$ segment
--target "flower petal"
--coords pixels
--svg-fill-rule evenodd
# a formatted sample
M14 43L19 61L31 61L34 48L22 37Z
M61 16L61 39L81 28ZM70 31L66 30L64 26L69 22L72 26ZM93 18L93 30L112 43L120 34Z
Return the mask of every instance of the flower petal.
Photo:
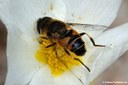
M70 72L68 71L63 74L64 75L58 76L56 77L52 76L51 71L50 73L49 69L47 65L43 67L36 73L36 74L31 81L29 85L84 85L83 82L86 83L84 82L88 80L82 81L81 80L76 77L78 76L76 76ZM84 77L81 76L81 78L85 79L84 78ZM79 72L80 74L79 69L77 73ZM88 75L83 75L86 76Z
M11 85L18 84L22 85L27 84L30 82L32 77L38 75L38 76L31 80L34 81L36 78L37 82L38 82L37 77L41 74L42 76L42 73L39 72L39 74L33 75L38 71L40 64L35 60L34 55L38 47L37 45L38 45L36 41L33 40L31 36L35 35L35 32L33 31L34 25L39 17L42 17L47 15L53 17L63 19L65 18L65 15L66 11L64 10L69 10L68 7L70 5L66 5L67 7L67 9L65 9L65 6L62 0L58 0L61 2L59 2L56 0L53 4L53 1L52 0L46 1L39 1L41 0L36 1L32 0L28 1L29 0L23 1L17 1L19 0L14 1L4 0L6 1L1 1L0 6L0 16L3 22L5 23L8 30L9 35L8 40L7 54L8 58L8 73L6 83L6 85ZM85 13L86 14L80 12L80 13L75 14L75 16L81 14L83 14L80 16L78 16L77 20L71 20L72 22L76 21L82 23L99 24L108 26L109 25L110 25L113 20L114 19L118 9L121 2L121 0L116 1L116 5L115 2L114 0L112 1L110 5L102 4L104 9L106 7L106 11L99 8L102 8L99 4L103 3L104 2L98 3L97 1L97 4L93 2L89 1L87 5L91 6L96 4L99 7L87 7L83 10L87 10L87 8L92 11L90 11ZM77 81L72 84L80 84L82 83L75 83L79 80L77 78L73 77L73 75L66 73L68 74L63 76L62 77L62 78L67 79L64 84L66 84L68 83L69 85L73 83L68 81ZM96 16L92 15L91 16L93 17L89 18L86 18L90 15L97 11L95 11L92 9L99 10L99 9L101 10L97 13L95 13ZM56 80L55 84L61 84L60 80L62 79L60 78L56 78L55 80ZM83 73L83 68L81 73L74 72L74 74L80 77ZM97 18L97 15L101 15L99 14L99 12L105 11L101 14L107 16L107 20L106 17L100 16ZM60 3L62 4L62 10L60 7L61 5L56 5ZM86 76L81 77L83 78L85 78L81 81L86 80ZM70 76L72 77L68 80L67 75ZM87 17L81 18L81 17L82 15L87 16ZM111 1L107 1L103 0L104 1L107 3ZM55 7L56 10L53 10L53 7ZM67 16L66 20L71 18L69 18ZM58 11L60 13L57 15ZM83 20L79 21L81 20L79 19L85 19ZM110 15L109 17L106 15ZM113 10L114 8L114 11L110 11ZM42 84L43 83L38 83L40 84ZM114 5L116 6L112 7ZM69 11L66 12L69 13ZM84 21L87 20L87 22ZM95 59L98 60L98 59L99 58ZM93 69L95 69L94 66ZM83 6L85 5L80 5ZM108 8L107 5L109 6ZM44 7L47 6L49 7ZM14 76L13 78L11 77ZM14 34L15 32L15 36ZM15 55L14 53L15 51Z
M30 85L53 85L54 82L51 74L48 66L46 64L45 66L40 68L35 74L29 84Z
M101 51L99 57L98 55L94 62L93 65L92 70L90 76L90 80L93 80L95 78L102 72L110 65L119 57L125 52L128 50L128 36L127 38L128 30L128 23L126 24L125 24L121 26L111 29L101 34L96 40L97 43L102 44L104 44L109 47L106 47ZM99 48L95 49L96 50Z
M7 51L7 55L8 67L8 71L5 85L26 85L30 81L32 77L39 68L39 64L36 60L34 56L36 51L39 47L38 48L38 43L34 40L28 36L24 35L19 29L17 29L18 27L10 25L6 26L11 29L8 29Z
M37 19L38 19L45 16L49 16L54 18L63 19L65 18L66 11L65 6L63 2L63 0L53 0L55 1L51 0L12 0L14 1L7 0L3 1L3 0L0 3L0 17L3 23L7 25L7 24L11 24L15 25L25 33L31 36L35 35L35 33L34 29Z
M74 22L86 24L95 24L100 25L109 26L115 18L119 8L122 0L78 0L80 1L76 0L64 0L64 1L66 5L66 11L67 9L66 16L66 21L68 22L72 22L70 23Z

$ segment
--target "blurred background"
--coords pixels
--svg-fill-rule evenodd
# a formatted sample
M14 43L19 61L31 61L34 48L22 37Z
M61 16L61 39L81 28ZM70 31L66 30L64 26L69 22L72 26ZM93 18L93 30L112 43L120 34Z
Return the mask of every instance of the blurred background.
M117 84L119 83L113 84L115 83L111 84L113 83L109 84L103 83L105 81L121 81L128 82L128 72L127 74L128 70L128 52L127 52L123 55L115 62L100 75L95 79L93 83L95 84L93 85L128 85L128 83L126 84L122 83L124 84ZM7 35L7 31L5 27L0 20L0 85L4 85L5 77L6 79L7 67L7 62L6 51ZM118 15L114 22L112 23L111 27L115 27L124 23L128 22L128 0L123 0L121 7L118 13Z
M0 85L4 85L5 77L6 77L7 67L7 63L6 50L6 45L7 41L6 43L7 39L7 30L6 30L4 25L3 25L1 21L0 22Z

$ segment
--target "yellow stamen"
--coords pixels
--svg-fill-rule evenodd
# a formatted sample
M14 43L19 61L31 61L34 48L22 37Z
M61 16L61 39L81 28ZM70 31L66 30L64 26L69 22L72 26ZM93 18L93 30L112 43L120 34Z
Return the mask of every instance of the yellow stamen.
M41 49L38 50L36 54L36 59L40 62L44 64L48 64L49 68L50 66L51 73L55 76L61 75L62 73L70 69L72 69L72 67L78 65L76 66L80 65L80 62L79 62L73 59L75 58L78 57L76 58L80 58L73 53L69 51L70 53L70 55L67 54L64 50L62 46L61 47L58 43L55 45L47 48L45 47L52 44L52 42L48 39L49 40L41 38L42 37L46 37L46 35L41 35L39 39L39 40L41 44Z

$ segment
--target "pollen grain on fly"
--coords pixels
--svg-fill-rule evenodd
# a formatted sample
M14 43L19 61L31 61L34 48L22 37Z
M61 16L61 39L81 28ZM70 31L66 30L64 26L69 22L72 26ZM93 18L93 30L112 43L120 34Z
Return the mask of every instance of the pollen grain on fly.
M40 37L46 37L46 36L42 34L39 38L41 49L38 50L36 54L36 59L40 62L44 64L47 64L48 65L50 69L52 74L55 76L61 75L62 74L66 71L70 70L73 66L79 66L80 64L81 63L73 59L75 58L72 57L79 57L77 56L72 52L69 53L73 56L68 55L64 50L63 47L58 44L58 43L54 46L47 48L45 47L51 44L52 42L48 39L43 39Z

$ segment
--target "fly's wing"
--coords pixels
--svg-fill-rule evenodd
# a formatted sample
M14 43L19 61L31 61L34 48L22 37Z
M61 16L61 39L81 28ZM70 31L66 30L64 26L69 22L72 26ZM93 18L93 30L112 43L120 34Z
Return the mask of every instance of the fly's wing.
M105 31L108 27L101 25L97 25L85 24L71 23L66 23L69 25L75 30L80 33L84 32L87 33L94 38L96 37L101 33Z

